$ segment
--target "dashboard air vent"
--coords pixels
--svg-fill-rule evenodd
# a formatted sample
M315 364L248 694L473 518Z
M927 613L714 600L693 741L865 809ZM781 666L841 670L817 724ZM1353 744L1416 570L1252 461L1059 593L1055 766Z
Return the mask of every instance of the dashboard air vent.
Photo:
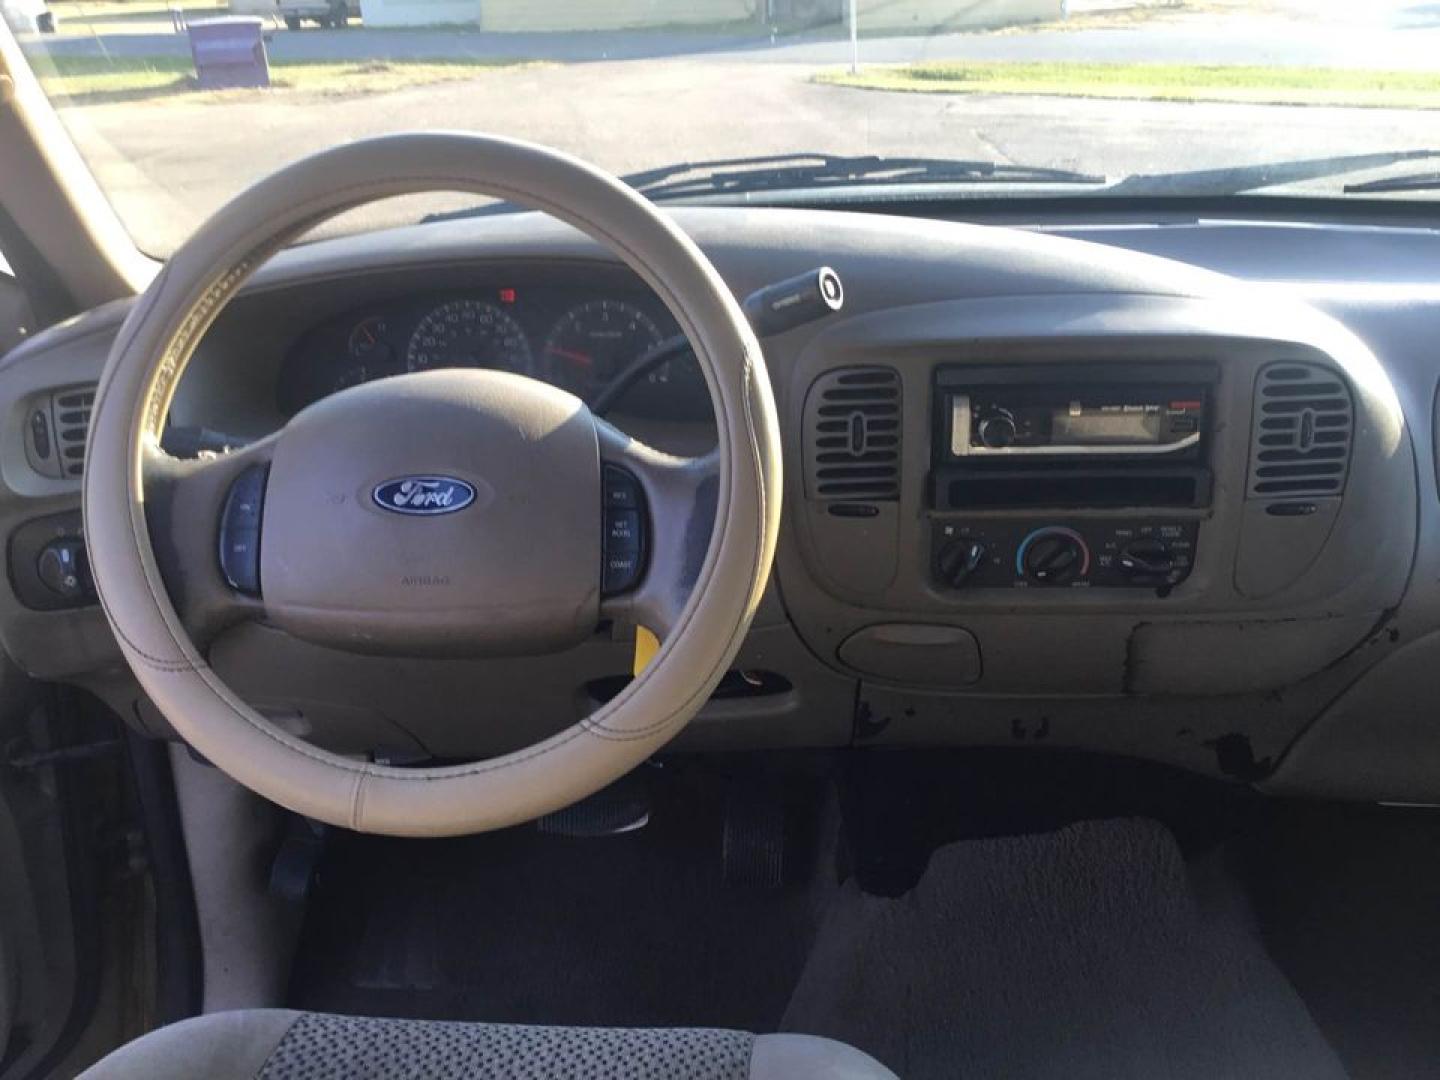
M79 477L83 472L86 443L96 388L94 383L56 392L52 396L52 413L55 425L57 449L62 469L66 475Z
M1266 366L1259 375L1248 487L1250 498L1281 498L1301 496L1338 495L1343 491L1347 474L1353 428L1353 404L1349 390L1340 374L1315 364L1283 362Z
M88 431L96 390L96 384L85 384L42 393L33 398L26 411L26 451L31 464L41 474L55 478L79 478L83 473Z
M901 435L901 385L897 371L887 367L859 367L834 370L821 377L811 388L806 407L806 487L811 498L831 502L879 502L899 499Z

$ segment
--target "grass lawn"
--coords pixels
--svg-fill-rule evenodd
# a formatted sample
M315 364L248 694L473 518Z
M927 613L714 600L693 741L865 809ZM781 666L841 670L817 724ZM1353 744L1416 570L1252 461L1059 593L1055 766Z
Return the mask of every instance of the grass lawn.
M1440 109L1440 72L1360 70L1321 68L1067 62L953 62L863 68L857 76L841 70L817 74L818 82L876 90L928 93L970 93L1308 105L1324 105Z
M200 91L195 82L192 63L188 57L155 56L79 57L56 56L36 64L37 74L48 95L68 98L71 103L88 104L179 96L200 100L209 99L222 100L234 94L256 94L342 96L391 91L431 83L472 78L497 68L527 65L529 61L483 59L326 62L271 60L271 90Z

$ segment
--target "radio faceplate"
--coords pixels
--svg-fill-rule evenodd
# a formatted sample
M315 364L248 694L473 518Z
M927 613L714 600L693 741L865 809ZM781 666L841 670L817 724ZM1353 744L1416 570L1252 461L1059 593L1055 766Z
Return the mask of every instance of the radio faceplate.
M1057 519L951 519L934 521L931 564L933 580L943 588L1132 588L1169 589L1186 579L1194 566L1199 522L1150 519Z
M1016 389L975 390L948 395L950 428L949 454L954 458L1051 456L1064 457L1176 456L1199 446L1204 415L1204 389L1197 386L1147 387L1128 393L1118 388L1061 388L1027 391Z
M989 459L1115 460L1164 458L1170 462L1196 458L1206 430L1213 377L1192 364L1158 370L1152 365L1097 364L1056 367L941 367L936 373L936 389L942 430L937 441L939 464Z
M1173 363L1089 363L943 366L935 370L932 505L936 512L1016 508L1086 509L1140 507L1201 507L1209 504L1212 480L1206 462L1215 371L1211 364Z

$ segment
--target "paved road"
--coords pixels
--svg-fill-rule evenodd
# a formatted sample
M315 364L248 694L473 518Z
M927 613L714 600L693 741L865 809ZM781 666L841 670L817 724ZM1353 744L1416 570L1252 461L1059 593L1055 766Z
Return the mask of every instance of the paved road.
M987 34L937 33L863 38L860 51L863 63L897 63L940 59L1134 61L1430 69L1440 66L1440 2L1377 0L1365 3L1330 0L1281 0L1271 7L1186 11L1160 15L1135 23L1088 29L1053 29ZM453 31L354 29L341 31L277 29L269 42L270 55L279 60L438 59L464 57L518 58L578 62L689 56L709 61L836 65L850 61L849 41L835 30L775 38L763 33L644 31L503 34ZM33 40L54 51L87 55L187 55L189 46L184 36L163 32L133 32L119 24L113 33Z
M1440 147L1440 112L1432 112L880 93L813 84L814 66L710 60L699 77L693 62L680 59L498 70L464 82L426 86L387 95L291 102L251 98L208 103L177 99L65 109L62 114L142 241L151 248L172 247L199 219L249 180L302 154L351 138L410 128L472 128L556 144L620 173L703 156L735 156L802 149L849 153L926 153L1065 167L1118 176L1420 146ZM413 203L370 210L365 222L412 219L428 208Z

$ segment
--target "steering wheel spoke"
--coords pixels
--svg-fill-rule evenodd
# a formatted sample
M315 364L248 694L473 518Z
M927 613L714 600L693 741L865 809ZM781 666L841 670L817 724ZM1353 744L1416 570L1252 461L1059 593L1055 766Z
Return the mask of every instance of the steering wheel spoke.
M222 631L243 621L260 618L265 614L259 574L259 550L263 512L264 483L275 441L272 437L231 453L179 459L149 444L141 461L146 494L145 513L156 564L178 614L197 647L202 650Z
M604 484L602 591L601 617L622 618L647 627L663 641L677 626L704 564L713 532L719 480L719 456L715 451L696 457L675 457L634 439L606 422L597 420Z

